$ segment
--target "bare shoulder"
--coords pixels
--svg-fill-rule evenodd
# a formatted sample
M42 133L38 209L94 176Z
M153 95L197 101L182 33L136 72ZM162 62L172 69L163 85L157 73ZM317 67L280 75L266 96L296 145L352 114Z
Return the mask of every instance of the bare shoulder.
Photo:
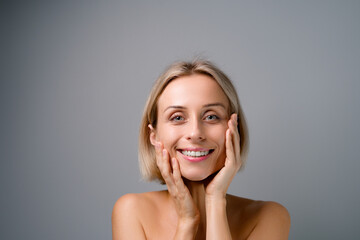
M282 205L276 202L269 201L267 202L263 202L259 203L259 211L261 219L269 220L270 219L279 221L285 224L286 223L290 223L290 215L287 209Z
M157 198L162 197L160 196L165 195L164 191L158 191L154 192L136 193L129 193L122 196L118 199L114 205L114 211L121 210L119 209L133 211L131 210L133 209L128 209L129 207L138 206L136 207L138 208L132 210L140 209L141 209L141 206L145 206L150 205L155 203Z
M141 202L146 202L146 194L148 193L129 193L122 196L115 202L114 207L115 210L119 208L125 208L131 206L136 205Z
M126 194L119 198L114 205L112 213L112 219L111 217L112 225L112 230L113 240L125 239L131 237L131 238L135 237L137 239L145 239L145 235L143 230L137 213L138 209L137 207L141 201L141 197L137 194Z
M291 223L290 215L287 209L282 205L276 202L268 201L254 201L253 206L257 224L252 231L248 239L264 239L262 238L271 239L288 239L289 232L290 228L290 221Z
M147 193L132 193L126 194L122 196L118 199L114 205L112 213L112 223L113 239L126 239L130 238L135 239L145 239L145 233L143 227L142 220L144 213L151 214L151 210L154 209L153 207L156 202L156 198L161 197L161 192L149 192Z
M229 195L227 198L229 205L229 222L235 229L239 229L239 232L234 233L235 236L241 236L241 238L252 239L288 239L288 237L290 226L290 216L288 210L282 205L278 203L270 201L258 201Z
M142 213L145 208L148 211L152 209L153 209L158 201L158 199L163 197L165 195L165 191L158 191L156 192L134 193L129 193L122 196L118 199L114 205L113 212L113 217L116 217L120 215L126 215L131 214L132 217L139 216L137 213Z

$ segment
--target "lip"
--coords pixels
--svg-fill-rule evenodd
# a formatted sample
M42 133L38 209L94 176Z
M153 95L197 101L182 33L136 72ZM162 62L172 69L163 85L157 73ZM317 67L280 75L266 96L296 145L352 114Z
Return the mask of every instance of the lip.
M185 150L186 151L208 151L212 149L206 148L182 148L178 150L183 151Z
M200 162L205 160L210 157L213 152L214 152L213 149L201 148L182 148L184 149L179 149L178 151L184 159L185 159L191 162ZM182 154L182 151L185 151L183 150L188 151L210 151L208 155L199 157L192 157Z

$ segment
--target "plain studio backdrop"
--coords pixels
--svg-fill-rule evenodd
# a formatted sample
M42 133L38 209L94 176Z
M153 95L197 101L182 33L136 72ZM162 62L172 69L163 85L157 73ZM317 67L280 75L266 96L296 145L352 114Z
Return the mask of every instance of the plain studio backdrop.
M144 105L153 83L166 66L175 61L201 56L214 62L229 75L237 88L250 130L250 152L246 167L234 179L228 192L247 198L276 201L287 207L293 220L289 239L354 239L360 235L360 126L360 46L360 1L119 1L10 1L1 3L1 86L0 99L1 112L0 179L1 189L0 239L111 239L111 213L114 202L124 193L165 189L160 184L142 182L138 171L137 149L138 128Z

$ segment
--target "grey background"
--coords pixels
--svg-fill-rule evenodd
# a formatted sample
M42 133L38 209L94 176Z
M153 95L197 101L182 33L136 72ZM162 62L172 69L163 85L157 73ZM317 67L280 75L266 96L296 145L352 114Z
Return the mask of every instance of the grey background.
M234 180L228 192L248 198L278 201L287 207L292 217L290 239L353 239L360 235L360 190L359 186L360 154L360 96L360 47L360 1L334 1L38 1L10 1L1 3L1 90L0 95L1 117L1 159L0 166L1 198L0 239L111 239L111 209L117 198L126 193L164 189L159 184L142 182L138 171L137 154L137 136L140 119L144 104L153 82L164 68L175 60L188 59L200 55L218 64L234 81L249 124L251 143L247 167Z

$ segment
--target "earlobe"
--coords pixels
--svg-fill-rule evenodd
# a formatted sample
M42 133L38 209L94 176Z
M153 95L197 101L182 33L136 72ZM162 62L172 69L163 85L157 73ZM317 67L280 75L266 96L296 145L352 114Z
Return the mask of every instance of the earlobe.
M150 130L150 136L149 136L151 144L154 146L155 146L157 141L156 140L156 135L155 130L151 124L148 125L148 126Z

